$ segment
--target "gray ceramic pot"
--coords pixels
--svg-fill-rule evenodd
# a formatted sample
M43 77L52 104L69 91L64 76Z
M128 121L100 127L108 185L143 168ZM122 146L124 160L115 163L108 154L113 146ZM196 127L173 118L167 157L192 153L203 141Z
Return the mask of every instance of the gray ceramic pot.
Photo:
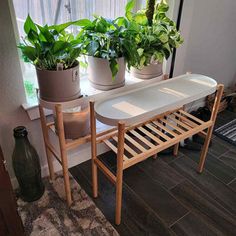
M133 67L132 66L130 72L133 77L141 79L150 79L155 78L162 75L163 73L162 69L163 65L163 63L159 63L155 64L151 64L147 66L144 66L143 69L139 70Z
M65 70L59 71L41 70L37 68L36 69L40 94L40 98L47 101L56 102L60 102L69 101L78 98L80 95L80 86L79 67L79 63L78 65L72 68Z
M123 57L118 59L117 59L119 67L118 73L117 74L114 80L112 80L112 74L110 69L108 60L105 59L88 56L88 66L89 80L94 88L101 90L108 90L124 86L125 82L125 61Z

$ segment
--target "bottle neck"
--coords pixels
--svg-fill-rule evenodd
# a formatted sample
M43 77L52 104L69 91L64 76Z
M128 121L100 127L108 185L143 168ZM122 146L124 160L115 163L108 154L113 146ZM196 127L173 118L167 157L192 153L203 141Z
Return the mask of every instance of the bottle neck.
M18 145L16 144L23 145L29 146L30 144L30 143L27 136L23 137L15 137L15 144Z

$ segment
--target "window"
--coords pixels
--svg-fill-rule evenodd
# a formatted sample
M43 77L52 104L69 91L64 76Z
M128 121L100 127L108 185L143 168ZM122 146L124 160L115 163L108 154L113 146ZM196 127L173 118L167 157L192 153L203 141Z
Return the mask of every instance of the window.
M124 15L125 6L128 0L33 0L35 1L27 0L24 1L20 0L13 0L17 24L20 37L24 36L24 23L28 13L34 21L41 25L48 24L48 25L64 23L68 21L72 21L85 18L89 18L92 19L94 14L101 15L107 18L115 18ZM23 73L24 83L26 91L27 97L29 103L36 103L35 87L37 87L37 83L35 71L32 65L27 63L23 63ZM136 8L146 2L145 0L136 0ZM72 26L71 30L76 33L77 28Z

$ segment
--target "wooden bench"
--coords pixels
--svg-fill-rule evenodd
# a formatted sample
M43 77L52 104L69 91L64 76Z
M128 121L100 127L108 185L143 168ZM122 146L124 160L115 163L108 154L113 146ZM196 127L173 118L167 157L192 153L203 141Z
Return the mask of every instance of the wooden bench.
M204 164L219 106L224 86L218 84L211 78L205 76L192 74L190 75L185 75L130 91L114 95L107 98L94 101L90 101L91 147L92 155L92 172L93 196L98 198L98 181L97 172L99 168L105 175L116 187L116 207L115 222L118 226L121 221L122 187L123 171L128 168L144 160L169 147L174 146L174 155L177 155L180 141L199 133L206 138L202 149L198 171L200 174L203 170ZM209 121L203 121L191 115L183 109L184 105L213 93L217 91L213 110ZM97 156L97 144L104 143L117 155L117 167L116 174L112 173L109 169ZM98 137L96 130L96 119L106 124L115 126L118 128Z

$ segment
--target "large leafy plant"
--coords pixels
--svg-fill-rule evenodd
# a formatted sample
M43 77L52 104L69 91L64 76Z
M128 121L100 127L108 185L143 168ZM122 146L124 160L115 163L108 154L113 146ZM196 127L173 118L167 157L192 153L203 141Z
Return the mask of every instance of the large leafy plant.
M135 0L132 0L127 3L126 8L126 17L130 23L136 24L138 31L135 38L135 42L137 46L138 55L138 59L131 65L139 69L152 63L162 63L164 59L168 59L172 52L174 48L178 47L184 42L179 32L177 31L175 22L166 16L166 14L169 8L167 1L163 0L159 3L155 0L147 0L146 8L138 11L137 13L133 13L132 10L135 4Z
M24 25L24 30L26 34L22 41L18 46L21 50L23 58L25 62L30 62L38 68L44 70L64 70L72 67L78 64L77 59L81 52L81 42L78 37L74 37L72 33L65 31L71 24L80 25L83 21L83 20L72 22L68 22L63 24L57 25L48 26L48 25L41 26L33 22L29 15L28 16Z
M104 18L100 16L95 16L95 19L92 21L88 20L84 20L82 26L82 30L78 36L83 42L83 53L89 56L91 56L106 59L109 61L110 68L112 73L113 80L118 71L118 67L117 58L124 57L128 63L128 67L135 62L138 56L136 45L133 43L136 32L132 28L131 24L126 24L129 22L122 17L113 20L109 20Z

